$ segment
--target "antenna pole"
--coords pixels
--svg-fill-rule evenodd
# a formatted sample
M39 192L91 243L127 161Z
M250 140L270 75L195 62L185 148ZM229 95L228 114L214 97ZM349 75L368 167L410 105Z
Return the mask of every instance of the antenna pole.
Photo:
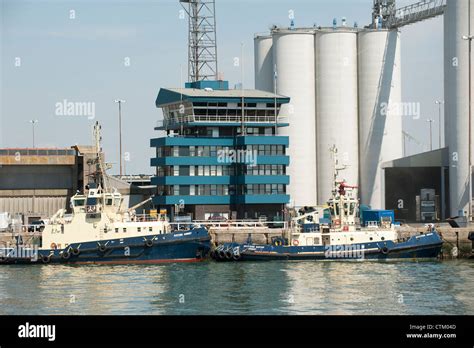
M216 22L215 9L215 0L180 0L181 5L188 15L188 74L189 82L195 82L201 80L217 80L218 71L217 66Z

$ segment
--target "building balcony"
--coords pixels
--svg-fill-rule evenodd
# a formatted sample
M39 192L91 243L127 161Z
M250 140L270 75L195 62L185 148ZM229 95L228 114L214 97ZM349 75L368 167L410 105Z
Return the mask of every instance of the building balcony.
M185 115L170 119L166 119L159 122L155 129L156 130L160 130L175 129L180 128L183 124L189 127L206 126L226 126L239 127L242 123L242 116L234 115ZM289 126L289 116L278 116L275 121L275 116L246 116L244 122L246 126L251 127L268 126L277 124L277 127L285 127Z

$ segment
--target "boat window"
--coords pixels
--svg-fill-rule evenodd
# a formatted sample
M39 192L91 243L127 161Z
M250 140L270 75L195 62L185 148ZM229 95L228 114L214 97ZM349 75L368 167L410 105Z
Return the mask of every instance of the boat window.
M337 202L335 205L335 215L338 216L339 216L339 205Z
M355 203L351 203L350 206L350 215L353 215L354 213L355 208L356 204Z
M97 198L93 197L88 197L87 200L87 204L88 206L92 206L97 204Z
M86 199L76 199L72 202L74 202L74 206L79 206L77 207L84 206L85 200Z
M125 228L123 228L123 233L126 233L127 231L127 229Z
M149 232L152 232L153 228L151 227L149 227Z
M113 202L112 198L106 198L106 205L110 206L114 203Z
M114 204L116 206L120 206L120 198L115 198L114 201L115 201Z
M141 232L141 227L137 227L137 232Z
M119 228L115 228L115 233L118 233L119 232Z

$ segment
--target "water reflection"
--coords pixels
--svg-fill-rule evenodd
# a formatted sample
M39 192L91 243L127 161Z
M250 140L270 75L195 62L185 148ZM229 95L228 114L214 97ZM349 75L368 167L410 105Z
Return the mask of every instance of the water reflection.
M154 266L65 266L59 265L37 266L3 266L0 270L0 314L326 314L472 314L474 310L474 300L470 292L474 285L474 263L465 260L444 262L281 262L173 264Z

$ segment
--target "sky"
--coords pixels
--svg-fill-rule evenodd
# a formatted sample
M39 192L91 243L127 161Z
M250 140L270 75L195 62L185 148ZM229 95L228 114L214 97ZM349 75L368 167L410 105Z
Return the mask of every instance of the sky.
M39 0L0 0L0 148L32 147L32 120L39 120L35 125L35 147L67 148L75 144L92 144L92 126L97 120L102 124L104 149L107 162L113 163L112 175L118 173L118 107L114 100L119 99L125 100L122 109L122 137L126 174L153 174L155 169L149 166L153 151L149 144L151 138L158 136L154 128L161 117L161 111L155 107L155 100L160 87L178 87L187 75L187 20L181 18L179 0L83 0L79 1ZM255 33L265 33L272 25L289 26L288 12L293 10L296 27L319 25L330 26L334 18L346 17L349 24L356 22L362 27L370 22L372 0L216 0L218 60L219 70L232 87L240 82L240 68L233 65L235 57L240 56L242 42L244 46L244 88L254 88L253 38ZM417 119L403 118L404 130L418 140L406 142L408 155L429 150L429 118L433 119L433 149L438 148L438 108L434 101L443 99L443 18L440 17L401 28L402 72L402 101L420 103L421 117ZM72 116L63 105L68 102L85 109L76 109ZM398 0L397 5L402 6L416 1Z

